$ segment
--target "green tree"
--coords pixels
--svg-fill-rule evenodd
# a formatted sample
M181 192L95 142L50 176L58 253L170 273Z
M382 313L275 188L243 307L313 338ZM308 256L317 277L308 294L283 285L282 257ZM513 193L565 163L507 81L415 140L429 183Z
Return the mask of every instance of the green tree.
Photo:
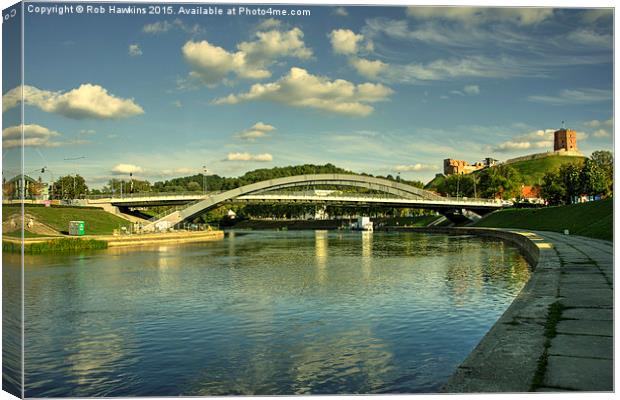
M79 175L69 175L58 178L54 183L52 197L56 199L76 199L81 197L88 193L88 188L83 177Z
M599 164L590 159L587 158L580 172L580 187L582 193L593 196L598 195L606 195L609 187L607 173L599 167Z
M190 191L202 191L203 188L202 187L198 182L194 181L190 181L187 185L187 190Z
M558 170L550 171L545 174L542 179L541 190L541 197L545 199L551 205L558 205L563 203L566 197L566 191L562 181Z
M438 186L439 193L445 196L456 197L474 197L474 177L470 175L458 174L447 176Z
M478 185L480 197L495 198L499 197L503 199L510 199L519 197L521 192L522 178L518 171L514 168L508 165L502 165L486 168L479 173L479 183Z
M573 198L582 194L581 169L583 168L577 163L567 163L560 166L559 170L559 174L560 180L563 186L565 193L564 201L568 204L572 203Z
M595 164L599 169L603 171L606 181L607 188L604 194L608 195L613 192L613 177L614 165L613 154L609 151L601 151L594 151L590 157L591 162Z

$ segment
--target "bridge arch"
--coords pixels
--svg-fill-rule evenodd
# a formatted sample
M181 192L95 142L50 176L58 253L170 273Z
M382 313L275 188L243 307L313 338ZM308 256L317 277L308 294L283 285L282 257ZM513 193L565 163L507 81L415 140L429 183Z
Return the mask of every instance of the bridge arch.
M312 174L308 175L299 175L273 179L254 183L223 192L210 195L180 210L174 212L150 224L147 228L155 229L155 225L160 222L166 221L170 224L174 225L185 220L196 216L225 202L241 196L274 190L299 186L332 185L360 187L384 192L408 199L440 200L444 198L432 192L399 182L386 179L354 174Z

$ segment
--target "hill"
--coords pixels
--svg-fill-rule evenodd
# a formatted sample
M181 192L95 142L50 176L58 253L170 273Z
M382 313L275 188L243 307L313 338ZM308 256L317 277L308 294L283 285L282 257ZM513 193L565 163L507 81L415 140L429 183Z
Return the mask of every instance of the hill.
M474 226L483 227L508 228L516 228L560 232L568 229L570 234L608 240L613 240L613 198L605 200L572 205L531 209L509 209L497 211L478 221Z
M68 207L64 206L48 207L33 205L24 205L25 213L32 216L35 220L59 232L66 234L68 233L69 221L79 220L85 222L85 231L87 235L104 234L112 234L114 229L119 229L122 225L127 227L131 225L128 221L107 212L100 208L82 207ZM3 221L20 212L20 206L3 205L2 209Z
M559 169L560 166L567 163L583 163L586 158L584 157L554 155L548 157L530 160L521 161L509 164L508 165L516 169L520 173L523 178L525 185L531 185L540 184L544 175L548 171Z
M546 172L558 169L563 164L576 162L583 163L586 157L568 156L555 155L537 159L520 161L506 165L508 165L517 170L523 178L523 184L528 186L533 185L540 184ZM444 175L439 174L424 186L425 189L430 190L437 190L438 186L442 183L445 178ZM475 174L479 174L482 170L472 173Z

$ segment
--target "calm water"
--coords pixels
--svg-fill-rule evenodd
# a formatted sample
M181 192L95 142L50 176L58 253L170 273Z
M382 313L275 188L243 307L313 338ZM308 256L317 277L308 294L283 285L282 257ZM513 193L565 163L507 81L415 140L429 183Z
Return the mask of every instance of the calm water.
M500 316L530 276L528 265L515 249L497 240L436 235L308 231L236 233L217 243L101 251L79 256L32 256L27 259L25 282L26 396L92 396L428 392L436 391Z

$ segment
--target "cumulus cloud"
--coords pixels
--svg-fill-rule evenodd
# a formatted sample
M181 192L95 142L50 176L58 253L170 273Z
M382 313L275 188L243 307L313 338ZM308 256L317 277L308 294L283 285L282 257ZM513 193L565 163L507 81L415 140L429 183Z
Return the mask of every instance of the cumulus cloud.
M415 163L417 164L405 165L398 165L394 167L394 171L399 172L414 172L431 171L435 171L439 169L439 167L433 165L427 164Z
M347 9L344 7L336 7L333 12L334 15L341 16L347 16L349 15Z
M528 100L532 102L543 103L553 105L583 104L600 102L612 100L612 94L611 90L587 88L585 89L581 89L571 90L567 89L560 91L556 96L542 95L533 95L528 97Z
M143 171L145 170L141 167L136 165L130 164L119 163L112 168L111 172L116 175L123 175L132 173L132 174L145 172Z
M161 174L165 176L186 175L194 174L198 172L195 168L185 167L179 167L181 168L171 169L165 169L161 171Z
M478 85L468 85L464 87L463 90L466 94L472 95L476 95L480 93L480 90Z
M130 56L141 56L143 53L139 45L137 44L131 44L130 46L129 44L129 48L128 52Z
M491 8L471 7L427 7L409 6L406 12L408 16L417 19L440 19L456 21L468 24L478 24L488 22L513 23L519 25L531 25L540 23L553 16L553 9L549 8L501 8L495 7Z
M272 76L267 68L280 58L287 57L293 57L306 60L312 56L312 51L306 47L303 41L303 33L298 27L287 31L272 30L255 32L255 41L242 42L238 44L236 52L228 51L221 47L212 44L205 40L198 42L189 40L182 48L183 57L191 67L190 77L199 80L208 85L216 84L231 74L244 79L262 79Z
M329 35L332 47L333 52L337 54L342 54L346 55L357 54L358 50L359 43L364 40L364 36L360 34L357 34L352 31L348 29L337 29L332 31Z
M613 127L613 118L603 121L597 120L593 120L585 122L583 125L589 128L609 127Z
M23 95L25 104L37 107L44 111L59 114L72 119L114 119L125 118L145 113L143 109L131 99L123 99L108 93L106 89L98 85L88 84L83 84L79 87L67 92L55 92L43 90L27 85L23 86ZM17 87L7 92L3 97L3 112L18 105L21 100L22 88Z
M257 100L267 100L296 107L311 108L334 113L356 116L367 116L373 112L374 108L368 104L386 100L394 92L384 85L369 83L355 84L342 79L338 79L331 81L326 77L313 75L304 69L293 67L287 75L272 83L260 84L254 84L247 93L235 94L214 100L214 104L237 104L243 102Z
M546 129L542 130L537 130L516 136L510 140L502 143L495 147L494 150L500 152L508 152L517 150L538 149L553 150L554 133L556 129ZM586 132L576 131L577 140L582 140L587 139L588 135Z
M597 138L606 138L611 136L610 132L605 129L599 129L593 132L593 136Z
M45 127L35 124L27 124L23 126L23 143L22 140L22 125L7 127L2 132L2 145L4 149L16 148L21 146L30 147L56 147L61 145L61 143L53 141L54 138L60 136L60 133L51 130Z
M282 25L281 21L274 18L267 18L258 24L256 29L260 31L268 30L276 28L278 28Z
M274 126L262 122L258 122L251 127L251 128L243 130L236 135L242 140L253 141L259 138L264 137L271 131L275 130Z
M369 79L376 79L382 71L385 71L389 66L388 64L383 62L379 60L371 60L355 57L351 57L349 62L354 68L358 74Z
M268 153L258 154L254 155L246 152L243 153L238 152L234 153L228 153L226 160L229 161L251 161L264 162L268 162L273 160L273 156Z
M160 34L168 32L174 30L180 30L187 33L192 34L199 34L204 32L204 30L201 26L197 24L190 26L185 24L181 19L178 18L171 21L166 20L160 21L145 25L142 29L143 33L150 34Z

